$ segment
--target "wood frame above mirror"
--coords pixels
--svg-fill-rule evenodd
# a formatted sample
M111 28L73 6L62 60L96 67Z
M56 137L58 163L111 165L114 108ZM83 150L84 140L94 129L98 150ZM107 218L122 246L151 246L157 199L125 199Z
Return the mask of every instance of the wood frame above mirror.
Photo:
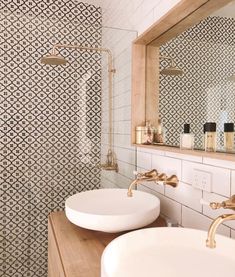
M135 142L135 130L136 126L144 126L146 121L148 121L154 126L156 126L158 117L157 112L159 92L159 70L156 66L159 59L159 50L160 46L199 22L217 10L234 1L235 0L182 0L141 35L137 39L133 41L132 48L132 108L131 131L131 141L134 146Z

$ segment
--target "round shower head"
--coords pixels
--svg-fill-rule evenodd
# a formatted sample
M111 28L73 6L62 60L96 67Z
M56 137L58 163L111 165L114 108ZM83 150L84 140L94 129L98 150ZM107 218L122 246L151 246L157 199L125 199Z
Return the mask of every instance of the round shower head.
M183 70L179 68L178 68L175 66L170 66L166 68L165 68L160 71L161 74L171 76L180 76L184 74Z
M66 65L66 59L61 56L54 54L49 54L47 55L43 57L42 57L41 61L43 64L52 65Z

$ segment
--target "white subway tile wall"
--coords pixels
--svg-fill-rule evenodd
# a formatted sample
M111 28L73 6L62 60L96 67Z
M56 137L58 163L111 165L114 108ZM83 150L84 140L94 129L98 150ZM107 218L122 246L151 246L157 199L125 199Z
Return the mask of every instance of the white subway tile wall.
M136 36L144 31L179 2L179 0L163 1L165 0L132 0L128 1L124 0L102 0L103 16L103 46L111 49L114 55L115 68L117 69L114 79L114 95L113 99L114 129L114 148L119 164L119 173L102 171L102 186L107 188L116 187L127 188L130 183L134 179L133 170L136 169L143 171L155 168L160 172L164 172L168 174L177 174L180 180L179 186L175 189L168 187L164 187L153 182L146 182L142 185L138 185L138 189L147 191L156 195L161 200L161 213L166 216L176 221L181 225L185 227L207 230L213 219L217 216L223 213L231 213L231 210L223 210L213 211L207 206L203 206L199 203L201 198L207 201L219 201L226 200L231 194L235 194L235 167L234 163L195 156L185 155L157 150L147 149L139 147L137 150L131 145L130 135L131 131L131 45ZM197 169L212 173L212 194L192 187L192 183L193 169ZM102 138L102 160L104 160L108 149L108 113L107 80L104 76L103 93L103 109L105 116L103 119ZM231 222L227 222L219 228L219 232L227 236L235 237L235 224Z
M204 215L196 212L184 206L182 208L182 226L190 228L198 229L203 230L208 230L209 227L212 221L211 219ZM219 233L226 236L230 236L230 228L223 226L225 225L220 225L218 229L218 233Z
M231 193L232 195L235 194L235 171L232 171L231 174Z

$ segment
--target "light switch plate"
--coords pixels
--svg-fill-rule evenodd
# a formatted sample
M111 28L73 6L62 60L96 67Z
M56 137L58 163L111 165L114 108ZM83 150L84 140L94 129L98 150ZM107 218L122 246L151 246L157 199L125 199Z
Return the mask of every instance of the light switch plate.
M212 192L212 174L209 172L196 169L194 169L193 172L193 187L199 189L209 192Z

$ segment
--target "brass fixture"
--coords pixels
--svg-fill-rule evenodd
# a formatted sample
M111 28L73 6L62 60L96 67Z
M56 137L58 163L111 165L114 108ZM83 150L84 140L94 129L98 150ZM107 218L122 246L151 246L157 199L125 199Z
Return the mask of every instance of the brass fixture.
M86 50L90 51L103 52L107 54L108 58L108 71L109 77L108 81L109 93L109 147L107 155L106 163L104 164L98 164L97 167L101 169L108 170L113 170L117 172L118 172L118 166L116 156L113 149L113 120L112 116L113 102L112 103L113 95L113 74L117 72L116 71L113 66L113 59L112 54L110 50L106 48L93 47L89 47L77 45L65 44L54 44L51 53L43 57L42 57L41 61L43 64L54 65L66 65L67 62L65 58L59 55L59 53L58 49L65 48L81 50Z
M223 214L215 219L212 223L210 227L208 232L208 236L206 242L206 246L210 248L214 248L216 247L216 243L215 238L216 231L219 225L226 221L233 220L235 220L235 214Z
M176 175L173 175L169 177L164 173L158 174L157 170L155 169L152 170L144 173L138 173L135 180L131 183L128 189L127 195L128 197L132 197L133 196L132 189L134 185L140 184L145 181L154 181L156 182L163 181L164 186L165 185L169 185L173 187L175 187L178 185L179 181Z
M149 178L154 178L158 176L158 173L156 169L153 169L153 170L143 173L138 173L137 177L138 176Z
M216 209L222 208L226 209L230 209L235 210L235 195L232 195L229 199L220 203L215 202L211 202L209 205L211 208L215 210Z
M158 181L166 181L167 177L168 176L164 173L162 173L158 175Z
M118 166L115 153L110 149L109 149L107 154L106 163L104 164L98 164L97 167L104 170L108 170L108 171L110 170L118 172Z
M213 220L213 221L209 228L208 232L208 236L206 242L206 246L210 248L215 248L216 246L215 236L217 229L219 225L226 221L233 220L235 220L235 214L224 214ZM213 209L217 209L222 208L227 209L231 209L235 211L235 195L233 195L227 200L220 203L213 202L208 205Z
M169 185L175 188L176 187L178 186L178 181L179 183L178 177L176 175L172 175L166 179L163 183L165 185Z
M173 58L163 55L158 57L161 59L169 60L170 62L170 66L161 70L160 73L160 74L167 75L176 76L180 75L180 76L184 74L184 71L176 66L175 62L174 62Z

